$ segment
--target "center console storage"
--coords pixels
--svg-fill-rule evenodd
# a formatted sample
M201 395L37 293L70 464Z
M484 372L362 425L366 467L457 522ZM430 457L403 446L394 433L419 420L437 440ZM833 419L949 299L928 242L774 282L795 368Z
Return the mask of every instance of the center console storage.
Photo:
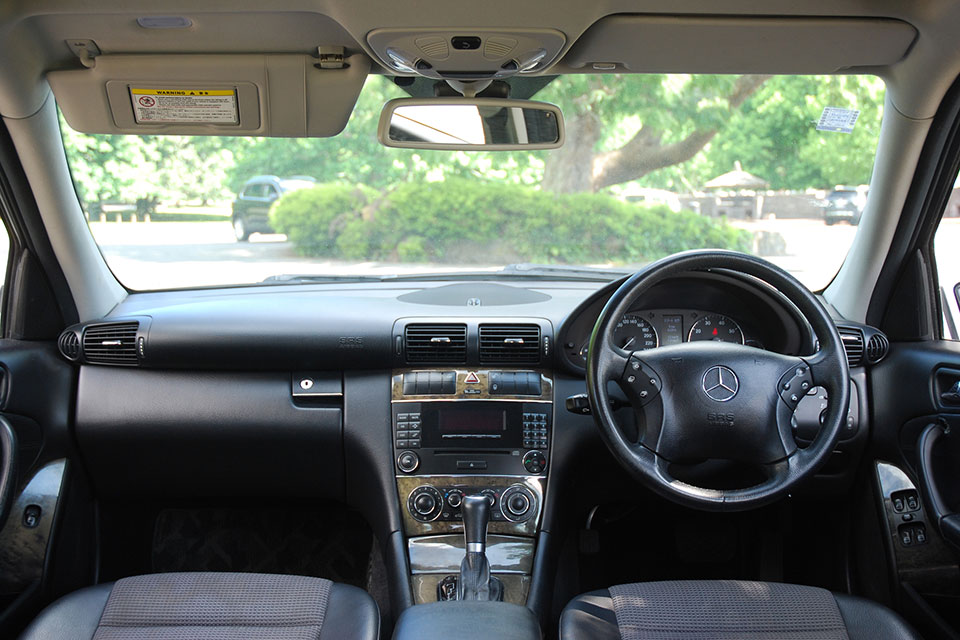
M464 504L470 496L486 497L490 510L484 509L484 529L490 534L486 547L491 582L501 583L504 602L524 605L529 591L537 535L541 521L552 437L553 405L553 379L548 371L512 368L493 369L404 369L395 371L392 378L392 425L396 482L411 566L411 584L416 604L454 599L458 576L462 580L461 564L467 551L464 541Z
M406 609L397 622L393 636L394 640L445 640L451 638L462 640L488 640L492 639L517 640L541 640L540 629L534 614L525 607L503 602L458 601L423 604Z

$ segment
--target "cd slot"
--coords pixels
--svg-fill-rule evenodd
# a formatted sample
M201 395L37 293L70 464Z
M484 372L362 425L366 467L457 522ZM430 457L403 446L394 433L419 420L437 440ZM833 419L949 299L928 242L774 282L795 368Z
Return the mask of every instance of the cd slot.
M434 455L441 456L457 456L459 457L472 455L476 457L480 453L475 449L440 449L433 451ZM513 455L513 450L509 449L500 450L492 449L485 449L481 452L483 456L496 455Z

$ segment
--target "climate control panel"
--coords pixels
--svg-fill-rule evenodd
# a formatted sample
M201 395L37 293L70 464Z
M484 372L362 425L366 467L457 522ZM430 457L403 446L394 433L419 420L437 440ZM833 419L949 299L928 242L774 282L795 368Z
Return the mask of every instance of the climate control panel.
M432 485L422 485L412 490L407 499L407 509L411 516L419 522L445 521L450 522L461 522L463 518L461 508L464 497L468 495L481 495L486 497L491 507L491 522L524 522L535 515L538 503L537 497L530 488L522 484L513 484L508 487L500 488L460 486L436 487Z
M531 535L535 533L542 506L544 478L531 476L429 476L425 477L409 476L398 476L397 480L407 535L421 535L427 533L453 532L462 530L462 505L466 496L477 495L486 497L491 507L488 531L492 533L520 534Z

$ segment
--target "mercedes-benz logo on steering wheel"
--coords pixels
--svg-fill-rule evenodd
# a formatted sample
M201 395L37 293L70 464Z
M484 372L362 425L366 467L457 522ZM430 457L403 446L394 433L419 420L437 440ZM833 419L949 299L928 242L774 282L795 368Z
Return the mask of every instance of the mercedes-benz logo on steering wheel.
M739 381L736 375L730 368L720 365L715 365L707 370L704 375L702 381L702 388L708 397L719 402L725 402L730 400L737 395L739 387Z

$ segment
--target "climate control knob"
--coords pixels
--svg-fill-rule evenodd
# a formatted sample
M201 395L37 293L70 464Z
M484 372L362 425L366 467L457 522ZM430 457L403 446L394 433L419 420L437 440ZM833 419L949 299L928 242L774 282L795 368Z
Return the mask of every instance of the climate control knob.
M512 515L517 516L522 516L529 510L530 504L529 498L528 498L522 493L518 492L510 496L510 497L506 504L507 508Z
M506 520L513 522L523 522L534 516L536 512L536 502L537 498L531 490L525 486L520 484L515 484L505 490L501 496L500 505L500 510Z
M434 487L430 485L422 485L411 492L408 498L407 507L409 512L413 518L421 522L429 522L435 520L440 514L442 510L443 498L439 491Z
M462 503L464 495L462 491L454 489L448 492L447 497L447 504L452 508L459 508Z

